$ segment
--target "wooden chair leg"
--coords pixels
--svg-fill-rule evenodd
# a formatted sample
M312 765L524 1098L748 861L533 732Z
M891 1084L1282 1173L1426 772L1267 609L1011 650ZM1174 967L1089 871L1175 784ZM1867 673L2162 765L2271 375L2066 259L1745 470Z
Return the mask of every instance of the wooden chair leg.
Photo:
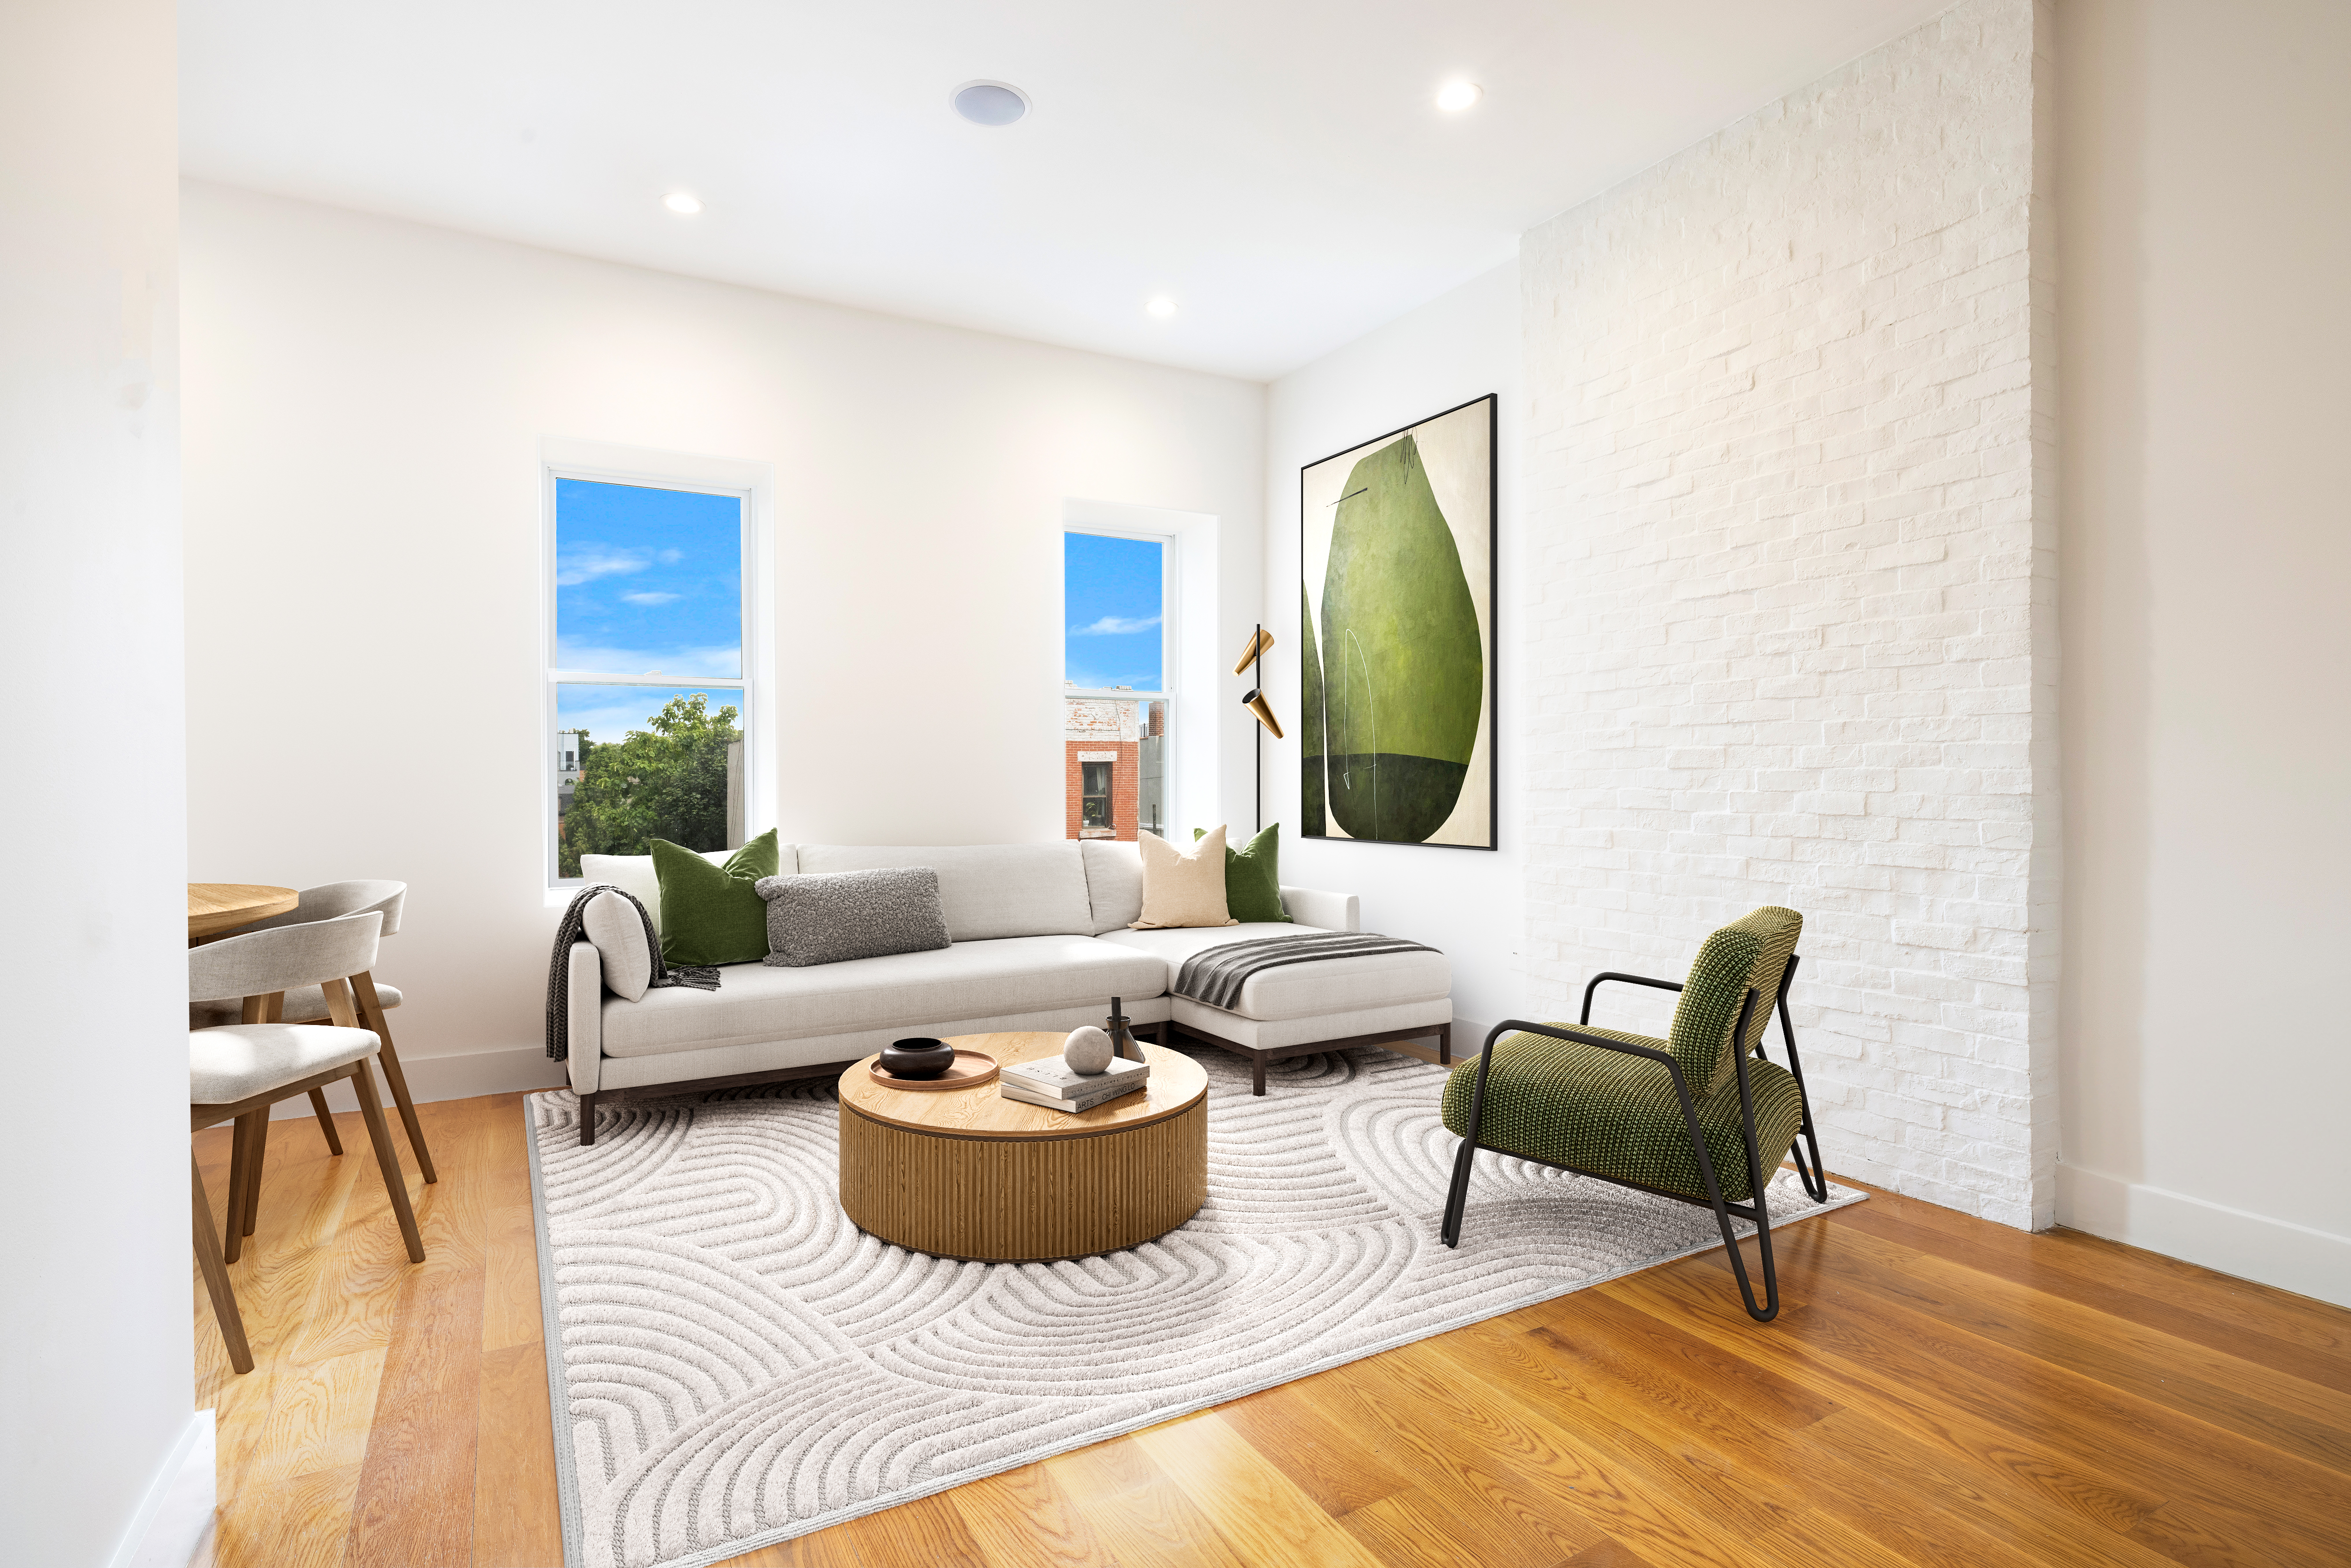
M351 1079L395 1215L398 1220L410 1261L422 1263L426 1254L405 1188L404 1179L366 1057L354 1063Z
M331 1155L341 1156L343 1150L332 1113L328 1105L323 1090L312 1089L308 1095Z
M200 1169L192 1153L192 1212L193 1246L219 1328L225 1340L234 1369L240 1374L250 1373L255 1365L213 1220Z
M579 1096L580 1124L580 1146L591 1146L595 1144L597 1094L591 1093Z
M1450 1065L1452 1061L1451 1045L1451 1024L1447 1023L1439 1027L1438 1039L1438 1056L1439 1065Z
M257 1224L258 1196L265 1167L269 1112L265 1110L253 1114L253 1133L248 1154L249 1171L246 1187L246 1206L242 1219L242 1234L247 1238L253 1235Z
M258 1195L265 1156L267 1114L266 1111L248 1119L240 1119L233 1155L232 1185L226 1222L229 1233L225 1256L228 1261L236 1261L241 1255L243 1238L252 1235L256 1228ZM243 998L241 1020L247 1023L275 1023L282 1020L285 992L279 991Z
M426 1184L437 1183L437 1173L426 1144L381 1001L370 974L364 971L350 978L361 1025L376 1034L380 1041L380 1059L409 1144Z
M241 1258L243 1232L242 1221L246 1207L246 1187L250 1173L250 1145L252 1118L248 1115L236 1118L234 1123L230 1160L230 1185L224 1221L226 1236L225 1256L226 1263L234 1263Z
M1252 1093L1256 1096L1263 1096L1267 1092L1266 1073L1268 1056L1264 1051L1252 1051Z

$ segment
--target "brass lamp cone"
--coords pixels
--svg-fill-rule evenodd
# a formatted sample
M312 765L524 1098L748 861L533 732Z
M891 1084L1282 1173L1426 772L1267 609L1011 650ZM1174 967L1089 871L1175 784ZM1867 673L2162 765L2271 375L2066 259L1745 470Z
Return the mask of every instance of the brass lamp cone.
M1244 703L1264 727L1279 740L1284 738L1284 733L1267 699L1259 689L1253 689L1244 695Z
M1238 675L1243 673L1253 660L1274 646L1275 639L1271 632L1259 628L1254 632L1233 668L1233 673Z

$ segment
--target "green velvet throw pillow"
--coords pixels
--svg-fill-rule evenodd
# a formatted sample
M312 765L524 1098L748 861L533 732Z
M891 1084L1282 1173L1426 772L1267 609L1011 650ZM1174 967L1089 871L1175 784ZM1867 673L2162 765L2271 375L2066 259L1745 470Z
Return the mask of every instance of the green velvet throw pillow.
M1228 843L1226 871L1227 904L1229 916L1238 922L1290 923L1291 919L1280 903L1278 866L1278 822L1262 830L1242 848L1236 849ZM1204 836L1206 830L1195 829L1195 841Z
M762 962L768 955L767 905L755 889L758 880L779 873L779 852L776 832L772 830L744 844L721 866L672 842L656 838L647 841L659 883L663 917L662 953L670 965L702 966Z

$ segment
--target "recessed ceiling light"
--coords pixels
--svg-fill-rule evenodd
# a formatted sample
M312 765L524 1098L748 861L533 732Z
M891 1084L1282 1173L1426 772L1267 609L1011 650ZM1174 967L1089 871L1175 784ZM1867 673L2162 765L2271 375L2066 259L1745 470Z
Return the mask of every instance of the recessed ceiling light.
M1436 99L1437 105L1442 111L1456 112L1467 110L1478 102L1482 96L1483 88L1473 82L1459 80L1445 84L1439 90Z
M703 203L695 196L687 192L672 192L664 197L663 204L673 214L683 215L693 215L703 212Z
M987 127L1004 127L1021 120L1032 106L1027 94L1018 88L999 81L976 80L958 87L950 96L953 110L969 122Z
M1155 318L1165 319L1173 316L1176 310L1176 302L1167 296L1154 296L1146 304L1145 308L1148 314Z

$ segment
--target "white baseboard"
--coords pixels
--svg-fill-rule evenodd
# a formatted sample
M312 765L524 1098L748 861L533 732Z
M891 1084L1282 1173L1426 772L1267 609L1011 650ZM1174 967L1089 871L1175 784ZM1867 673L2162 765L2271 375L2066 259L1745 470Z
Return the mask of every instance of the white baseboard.
M2188 1196L2061 1164L2057 1170L2057 1223L2183 1260L2220 1272L2351 1308L2351 1239L2227 1207Z
M549 1088L569 1083L564 1065L547 1059L542 1046L536 1045L447 1056L419 1056L403 1053L401 1061L413 1098L420 1103ZM359 1105L347 1082L329 1086L327 1096L331 1110L356 1113ZM271 1113L273 1121L312 1115L307 1098L299 1097L277 1104Z
M217 1500L216 1488L214 1412L209 1409L194 1413L156 1474L110 1560L110 1568L189 1568L212 1529Z

